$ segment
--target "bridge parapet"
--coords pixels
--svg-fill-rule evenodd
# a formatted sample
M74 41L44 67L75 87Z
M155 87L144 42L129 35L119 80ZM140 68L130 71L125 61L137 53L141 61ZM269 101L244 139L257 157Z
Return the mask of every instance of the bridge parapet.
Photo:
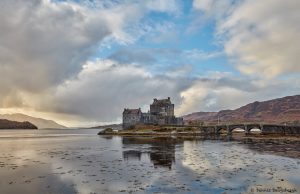
M283 125L269 124L249 123L242 124L234 123L236 124L232 124L226 125L227 124L217 125L200 125L202 126L196 125L192 127L197 127L198 129L204 133L214 133L219 134L222 129L226 130L228 134L232 133L233 130L237 128L244 129L246 134L251 132L252 129L260 129L262 134L289 134L296 134L300 135L300 126L293 126ZM180 127L187 127L185 126L177 126Z
M300 126L285 126L285 134L300 134Z
M203 126L201 127L202 131L204 131L206 133L216 133L216 126Z
M228 134L232 133L233 130L238 128L243 129L244 129L246 134L251 132L250 131L253 129L260 129L262 134L296 134L300 135L300 126L288 126L284 125L268 124L249 123L245 124L237 124L225 125L205 126L201 126L201 129L206 132L209 133L214 133L212 132L219 133L221 129L226 129Z
M262 132L264 134L285 134L285 126L280 125L276 125L267 124L263 125Z

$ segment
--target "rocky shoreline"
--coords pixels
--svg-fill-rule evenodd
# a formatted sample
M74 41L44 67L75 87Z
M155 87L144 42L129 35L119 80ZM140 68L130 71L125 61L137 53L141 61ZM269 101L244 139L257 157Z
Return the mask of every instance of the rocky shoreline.
M161 131L147 130L149 131L141 130L115 130L110 128L106 128L108 129L103 130L98 133L98 135L111 136L116 136L139 137L166 137L189 138L212 139L217 139L224 140L228 139L233 140L242 141L251 139L253 141L258 141L258 142L267 140L278 141L282 141L290 143L291 142L300 142L300 135L291 135L269 134L262 134L258 132L254 132L249 134L245 134L244 132L235 132L231 134L221 133L219 134L198 132L192 131L179 131L181 132L175 131L167 132Z

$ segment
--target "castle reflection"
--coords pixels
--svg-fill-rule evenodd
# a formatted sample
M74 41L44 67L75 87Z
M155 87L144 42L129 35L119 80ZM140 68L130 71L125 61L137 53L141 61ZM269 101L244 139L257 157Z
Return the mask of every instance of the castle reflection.
M129 150L127 151L123 151L123 159L126 160L139 160L139 161L141 160L142 152L140 151L133 150Z
M132 147L129 145L150 145L149 149L137 150L129 150L123 151L123 159L126 160L141 160L142 155L148 155L155 168L160 167L168 168L170 169L172 168L172 164L175 163L175 148L177 144L183 144L183 140L161 137L123 137L122 142L125 148L130 147Z

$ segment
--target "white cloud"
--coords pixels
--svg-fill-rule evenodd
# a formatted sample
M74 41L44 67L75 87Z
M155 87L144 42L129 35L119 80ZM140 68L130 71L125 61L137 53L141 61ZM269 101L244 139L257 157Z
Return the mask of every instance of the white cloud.
M233 109L253 101L260 100L266 100L282 96L298 94L300 90L299 86L300 60L300 42L298 36L300 33L300 28L299 24L300 20L300 2L290 0L286 1L274 0L266 0L258 3L250 0L238 1L198 0L194 0L193 7L196 12L196 16L201 16L192 21L192 28L200 29L198 25L204 25L209 20L213 20L216 26L216 36L220 44L223 44L225 53L233 64L242 74L238 75L234 78L234 74L226 75L227 74L211 75L207 74L207 78L198 80L189 88L181 92L183 100L181 105L177 111L183 113L197 111L217 111L223 109Z
M145 14L151 10L170 13L176 11L178 7L176 2L171 1L171 6L167 6L159 1L151 1L135 3L123 2L125 3L116 3L105 1L92 4L85 1L76 2L70 1L54 1L46 0L24 1L15 1L4 0L0 2L0 75L1 79L0 86L0 107L12 107L29 106L24 96L47 93L49 90L53 90L68 79L75 77L81 70L83 65L98 49L101 43L110 40L114 40L121 44L126 44L135 41L134 34L127 34L128 25L138 22Z
M227 54L235 59L239 70L246 74L255 75L270 78L287 73L291 73L300 72L300 67L299 63L300 57L300 39L296 37L300 34L300 28L299 24L300 20L300 2L291 0L287 1L273 0L268 0L258 3L251 1L247 1L236 9L234 12L219 28L220 33L224 32L229 37L225 42L225 50Z
M122 109L128 107L137 108L151 103L153 97L164 98L168 96L172 97L172 100L178 103L180 99L179 95L178 95L181 90L185 89L190 85L190 81L183 78L174 78L166 76L154 76L141 67L130 65L122 64L109 60L99 60L95 62L88 62L76 78L70 79L58 87L57 90L47 94L41 99L36 98L31 106L36 107L37 110L42 111L48 110L47 111L76 116L94 121L108 122L121 117Z
M222 51L208 52L206 52L201 50L195 49L191 49L193 50L185 50L183 53L184 56L185 54L185 57L190 59L197 60L201 60L213 58L218 57L224 54L223 53Z
M214 0L194 0L193 3L193 5L194 9L201 10L205 12L207 12L211 10L214 2Z
M230 14L236 5L233 0L194 0L193 3L193 8L191 24L188 26L187 31L189 33L193 33L199 30L199 29L203 29L206 25L208 23L212 21L217 23L222 22L223 19L227 17L228 14Z
M239 71L244 74L257 76L270 79L284 74L300 72L300 67L298 63L300 55L300 39L297 37L300 32L300 28L299 24L300 20L300 2L291 0L286 1L274 0L266 0L259 3L249 0L239 1L225 0L227 1L209 0L195 0L193 3L194 9L201 11L201 15L192 22L192 28L200 28L196 25L203 25L208 18L212 18L216 24L217 29L216 34L222 44L224 44L224 50L227 55L233 62Z
M203 78L196 81L187 89L182 91L180 94L182 98L182 102L176 111L178 115L201 111L217 111L227 109L234 109L255 101L263 101L285 96L298 94L300 90L300 80L296 77L292 77L280 80L273 80L272 82L265 80L261 80L235 77L231 74L217 74L213 77L214 74L207 78Z
M175 78L175 79L180 77L183 78L187 77L189 73L191 73L193 69L192 65L183 65L179 67L168 71L167 73L166 71L166 75L169 77L171 77Z
M243 98L246 96L251 94L251 91L246 91L241 86L245 81L231 79L231 78L221 77L223 78L206 78L197 80L193 85L186 90L182 91L180 95L183 99L181 104L176 111L178 114L182 115L193 112L202 111L218 111L224 109L232 108L236 108L249 102L249 98ZM236 81L235 85L231 83ZM250 82L248 85L252 87Z
M146 6L149 10L153 10L156 11L169 13L174 14L179 14L181 9L179 1L175 0L167 0L163 1L159 0L149 0L151 1L146 1Z

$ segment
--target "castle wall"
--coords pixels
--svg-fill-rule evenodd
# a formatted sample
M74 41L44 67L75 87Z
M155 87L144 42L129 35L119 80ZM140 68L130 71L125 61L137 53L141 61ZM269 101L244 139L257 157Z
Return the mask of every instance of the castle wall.
M150 113L153 115L171 116L174 116L174 104L171 103L170 98L161 100L154 99L154 100L152 104L150 106Z
M129 113L125 111L123 113L123 127L124 129L129 128L132 126L133 126L141 122L142 122L142 113L141 111L130 113L129 111Z

